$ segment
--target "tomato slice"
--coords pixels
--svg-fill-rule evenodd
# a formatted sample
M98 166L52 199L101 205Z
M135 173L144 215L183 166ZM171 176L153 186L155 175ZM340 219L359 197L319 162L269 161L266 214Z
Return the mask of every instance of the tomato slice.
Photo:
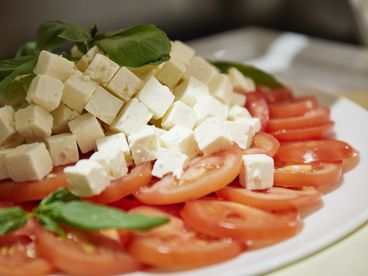
M276 139L271 135L267 133L263 132L258 132L253 138L252 144L251 148L258 148L263 150L262 154L263 153L266 154L272 157L275 155L278 150L280 146L280 144L277 139ZM250 151L247 152L250 153Z
M322 139L330 136L333 132L334 122L330 122L317 126L310 127L298 129L286 129L280 130L273 132L271 132L272 135L280 141L299 141L315 139Z
M317 108L318 104L316 98L312 96L307 96L309 97L304 97L296 99L290 102L282 103L278 103L269 105L269 110L270 118L287 118L291 117L300 116L313 109Z
M310 141L296 142L281 144L280 148L275 156L275 161L286 164L301 164L317 162L328 163L333 163L338 162L343 160L358 156L358 152L345 142L337 140L312 140Z
M342 163L341 162L337 163L317 163L313 164L293 165L289 165L277 168L274 175L274 185L282 187L294 187L313 186L319 189L321 188L326 189L324 188L330 187L339 182L341 178L342 174Z
M126 176L116 180L113 180L109 186L100 194L86 199L87 200L97 203L110 203L118 200L124 197L137 191L141 187L148 185L152 177L151 173L152 167L151 163L147 162L139 165L133 168L131 172Z
M69 187L66 178L63 172L64 166L54 167L54 171L40 181L14 182L10 180L7 180L0 182L0 201L9 201L15 203L42 199L51 193L62 187Z
M288 88L282 87L284 88L277 88L273 89L266 87L261 86L257 86L256 91L261 93L266 100L269 104L276 103L286 102L291 101L294 99L293 92Z
M195 232L185 229L183 221L176 217L170 215L170 222L164 225L143 233L135 233L129 248L129 252L142 263L167 270L178 270L191 268L205 266L221 262L233 258L241 253L241 246L237 243L231 240L215 239L197 235ZM156 209L145 207L140 207L131 211L145 214L169 215Z
M267 244L272 244L290 237L296 234L302 229L303 223L297 210L279 213L272 213L233 202L214 200L197 200L187 202L181 213L185 223L196 231L203 234L214 237L231 238L245 242L248 246L255 247L263 246Z
M269 108L267 103L265 99L261 93L257 92L251 92L246 94L247 98L246 105L246 107L249 111L253 117L256 117L260 119L261 123L261 130L265 129L268 123L269 119Z
M194 160L189 167L185 171L181 179L177 179L171 175L168 175L163 178L149 187L143 187L136 195L137 199L146 204L158 205L178 203L204 196L224 187L233 181L239 174L241 163L241 151L236 145L231 148L232 149L220 151L209 156Z
M225 199L268 211L278 211L293 210L296 208L300 208L313 205L319 202L322 194L312 187L303 187L299 190L276 187L271 188L264 191L253 191L240 187L226 187L216 192L217 195Z
M45 230L40 227L36 233L36 249L39 255L43 257L56 267L62 271L74 275L107 275L116 274L133 271L139 269L140 265L136 260L123 251L118 242L109 238L105 235L97 233L69 233L65 239Z

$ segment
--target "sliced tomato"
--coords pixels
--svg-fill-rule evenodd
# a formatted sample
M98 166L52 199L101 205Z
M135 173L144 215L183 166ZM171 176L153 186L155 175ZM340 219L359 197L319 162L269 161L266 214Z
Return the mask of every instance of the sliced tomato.
M309 127L298 129L288 129L280 130L273 132L271 132L272 135L280 141L284 142L289 141L299 141L315 139L323 139L329 137L333 132L334 122L331 122L331 121L318 126Z
M269 119L269 110L268 105L265 99L261 93L257 92L251 92L246 94L247 98L246 105L246 107L249 111L253 117L256 117L260 119L261 123L261 130L265 129L268 123Z
M313 205L319 202L322 194L313 187L303 187L297 190L295 189L290 189L275 187L262 191L253 191L240 187L226 187L216 192L217 195L225 199L268 211L278 211L293 210L296 208L300 208Z
M63 172L64 166L60 166L54 168L53 172L48 175L40 181L16 182L11 181L7 180L0 182L0 201L8 201L16 203L21 202L37 200L41 200L42 199L51 193L62 187L69 187L66 178Z
M268 155L272 157L275 155L278 150L280 146L280 144L277 139L276 139L271 135L267 133L263 132L258 132L253 138L252 144L251 148L258 148L263 150L263 153ZM250 153L250 151L247 152Z
M241 248L239 244L228 239L212 239L197 235L195 232L185 229L183 221L176 217L170 215L170 222L164 225L143 233L135 233L129 248L129 252L138 260L142 263L167 270L178 270L204 266L222 262L235 257L241 253ZM147 207L140 207L132 211L146 214L159 215L169 215L159 210Z
M282 187L294 187L313 186L320 189L321 188L325 189L332 186L337 183L338 183L341 178L342 172L342 162L336 163L320 163L297 165L289 165L277 168L274 175L274 185Z
M151 174L152 166L150 162L148 162L139 165L133 168L131 172L126 176L116 180L113 180L109 186L100 194L86 199L87 200L97 203L110 203L118 200L124 197L137 191L141 187L148 185L151 180L152 176Z
M43 257L56 267L62 271L74 275L110 275L133 271L139 269L140 265L136 260L122 250L118 242L104 235L97 233L69 233L65 239L45 230L40 227L36 233L36 249L39 255Z
M285 87L272 89L267 87L257 86L256 91L261 93L269 104L276 103L286 102L291 101L294 99L293 93L290 89Z
M203 234L214 237L231 238L242 241L250 246L257 247L278 242L297 234L301 230L303 223L297 210L279 213L272 213L268 212L241 204L233 202L214 200L196 200L187 202L181 213L185 223L196 231Z
M233 181L239 174L241 163L241 151L237 146L233 146L231 149L218 152L206 157L195 160L185 171L180 180L171 175L166 176L149 187L143 187L136 195L137 199L146 204L158 205L178 203L184 202L188 200L202 197L224 187Z
M342 161L351 158L358 156L358 152L351 146L345 142L337 140L312 140L310 141L296 142L281 144L280 148L275 156L275 161L285 164L302 164L318 162L327 163L333 163Z
M304 97L296 99L290 102L282 103L278 103L269 105L269 111L270 117L271 119L278 118L286 118L304 115L306 112L314 109L318 107L317 99L313 96L307 96L309 97Z

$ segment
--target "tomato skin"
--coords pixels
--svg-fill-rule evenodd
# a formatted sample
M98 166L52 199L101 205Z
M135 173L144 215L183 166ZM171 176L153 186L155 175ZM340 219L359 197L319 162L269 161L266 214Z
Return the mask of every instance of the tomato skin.
M303 187L299 190L294 190L277 187L271 188L265 191L251 191L241 187L236 187L228 186L216 192L217 195L227 200L247 205L268 211L282 211L293 210L296 208L300 208L313 205L320 201L322 194L312 187Z
M300 116L304 114L308 111L315 109L318 105L317 100L314 96L310 96L308 97L304 97L296 99L290 102L282 103L278 103L269 105L269 110L270 118L286 118Z
M253 138L252 144L251 148L255 148L262 149L264 154L266 154L272 157L275 155L278 150L280 146L280 144L277 139L276 139L271 135L267 133L263 132L258 132ZM250 153L249 149L248 148L248 153Z
M261 130L265 129L268 123L270 116L269 111L269 107L265 99L261 93L257 92L251 92L246 94L247 97L246 106L245 106L249 111L253 117L256 117L260 119L261 125Z
M152 176L151 174L152 166L150 162L147 162L134 167L130 173L122 178L111 181L111 184L100 194L92 197L86 198L86 200L101 204L110 203L118 200L124 197L137 191L141 187L148 185L151 180Z
M257 92L261 93L266 100L269 104L276 103L286 102L291 101L294 99L293 93L290 89L285 87L272 89L267 87L257 86L256 89Z

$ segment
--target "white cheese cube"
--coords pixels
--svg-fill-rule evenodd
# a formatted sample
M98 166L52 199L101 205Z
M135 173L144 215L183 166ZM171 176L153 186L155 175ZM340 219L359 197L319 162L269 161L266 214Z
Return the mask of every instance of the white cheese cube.
M193 107L197 101L199 97L203 96L207 96L209 95L209 91L207 85L206 85L200 81L192 77L189 77L188 79L175 88L175 99L181 101L191 107Z
M181 63L185 65L188 65L190 61L194 56L196 51L184 43L180 41L173 41L172 44L170 54L170 60L176 61Z
M7 149L11 149L16 147L24 143L25 139L23 136L18 133L17 133L13 136L12 136L11 140L4 144L0 147L0 150Z
M159 141L157 133L154 126L147 126L143 128L143 129L128 136L128 142L130 147L134 162L137 165L149 161L155 160L157 157L157 152L159 148Z
M152 117L153 116L146 106L137 99L133 98L126 104L116 118L111 126L111 130L123 132L127 135L129 135L138 131L145 127Z
M175 102L174 102L168 111L162 119L161 124L163 128L168 129L172 128L173 126L178 125L184 126L191 129L193 128L195 124L197 119L194 110L185 104L179 101Z
M48 149L52 159L53 165L56 166L68 164L76 162L79 160L79 154L75 135L70 133L63 133L65 134L60 134L49 137L45 139L46 145Z
M117 115L122 106L124 102L111 94L105 89L103 87L99 86L95 91L92 96L87 103L85 107L85 110L94 115L102 121L109 125L111 124Z
M234 105L230 107L228 115L228 119L232 121L242 120L247 119L251 119L252 117L248 110L244 107L238 106L239 105Z
M161 135L160 140L162 145L167 148L180 152L188 156L190 159L196 156L200 151L197 143L195 139L193 131L191 129L178 125L172 128L165 133Z
M16 134L15 124L14 117L15 112L12 106L4 106L0 108L0 145L2 145L8 143Z
M51 114L41 107L37 105L30 105L25 108L20 109L15 112L15 125L16 129L22 136L32 138L43 138L51 135L52 128L53 124L53 118Z
M110 91L117 97L123 100L124 101L128 101L137 91L140 86L141 86L142 82L136 75L127 68L125 67L121 67L117 72L110 82L108 83L107 88Z
M221 101L226 104L230 104L232 101L233 86L229 78L226 74L216 74L210 81L208 85L210 91L212 95Z
M139 67L128 67L130 71L131 71L138 77L142 80L145 80L152 76L154 76L160 68L161 68L162 64L157 65L153 64L150 64Z
M163 148L159 148L157 155L157 159L153 167L152 174L153 176L161 178L168 173L172 173L176 178L180 179L189 160L187 156L181 153Z
M198 98L197 102L194 106L193 109L196 115L197 119L197 124L198 124L204 121L205 119L213 117L221 118L225 120L228 116L228 112L229 110L228 106L223 104L218 100L211 96L203 96Z
M70 121L69 121L68 125L72 133L75 135L77 143L82 153L85 153L92 150L96 149L96 140L102 137L104 137L104 133L102 128L95 116L88 113L86 113Z
M72 76L66 81L61 101L70 108L80 113L81 113L91 96L98 86L98 83L83 75L78 71L78 73Z
M167 86L171 89L174 89L184 75L186 71L186 66L178 61L172 60L171 59L166 62L163 65L158 72L157 71L156 77L161 83Z
M51 172L53 167L52 162L50 155L45 146L44 143L35 143L29 144L21 145L9 151L5 156L5 162L8 173L11 179L18 182L25 181L36 180L40 180Z
M91 155L90 160L92 160L96 161L103 166L106 171L108 175L111 179L116 179L120 178L124 176L128 173L128 169L124 154L124 152L119 149L111 148L105 148L104 150L95 152L95 153Z
M229 104L233 105L244 106L246 102L246 95L244 94L239 93L235 92L231 92L233 93L230 93L230 99Z
M209 155L215 152L231 147L233 143L231 135L228 129L226 128L225 121L219 118L208 118L195 128L194 132L195 138L198 144L199 148L205 155Z
M261 129L261 123L259 118L253 117L255 118L245 119L241 121L243 122L250 125L252 136L256 133L260 131Z
M82 71L83 72L87 69L89 65L95 56L99 53L101 54L102 53L98 47L96 46L95 46L90 49L89 49L87 53L81 57L77 64L78 69Z
M153 113L153 119L159 119L164 116L164 115L174 100L174 96L171 92L168 87L160 84L158 80L154 77L150 77L141 90L138 95L138 99L147 106L149 110Z
M226 127L230 133L233 141L234 142L239 145L239 147L243 149L247 149L250 145L252 141L252 129L250 125L246 123L238 121L226 121L225 123Z
M77 45L76 45L72 46L72 47L70 51L71 56L75 58L80 58L84 55L83 54L79 49Z
M191 76L206 84L207 85L210 81L217 73L218 72L216 68L207 61L201 57L197 56L194 56L189 63L187 70L185 74L187 78L191 77Z
M72 75L73 75L76 69L74 63L61 56L52 53L47 51L43 50L40 54L36 65L33 71L35 74L39 75L43 74L60 80L64 82L66 80Z
M237 68L233 67L228 70L228 74L231 81L236 91L246 93L255 91L255 85L254 81L250 78L244 76Z
M73 119L79 116L80 114L73 110L72 110L65 105L64 104L60 104L58 108L51 112L51 114L53 117L53 128L52 130L54 134L58 134L68 132L70 131L68 126L68 122Z
M2 149L4 150L0 150L0 180L8 179L9 178L9 174L5 163L5 157L7 153L8 153L13 149Z
M75 166L66 167L64 170L67 180L70 185L71 190L75 195L88 197L99 194L108 187L110 183L110 179L105 170L103 166L96 161L92 160L85 159L77 162Z
M133 163L131 154L130 149L125 136L124 133L119 133L101 138L99 138L96 142L98 151L107 151L111 149L116 150L122 151L125 157L126 162L128 165L132 165Z
M118 64L111 60L107 57L101 54L97 53L88 67L85 72L85 75L90 77L91 79L96 81L100 84L104 86L108 84L120 67Z
M252 154L250 155L243 155L242 160L242 167L239 176L239 178L241 185L250 190L261 190L273 187L274 175L274 162L272 158L264 154Z

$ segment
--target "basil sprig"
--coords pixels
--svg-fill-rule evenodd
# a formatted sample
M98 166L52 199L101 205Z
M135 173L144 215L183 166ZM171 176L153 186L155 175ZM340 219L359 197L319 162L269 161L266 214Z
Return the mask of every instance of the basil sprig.
M66 189L62 188L47 197L40 202L39 206L30 213L25 211L19 207L0 209L0 236L15 231L24 225L30 217L34 217L47 229L61 236L65 236L65 230L60 226L64 225L77 230L88 231L95 231L114 228L121 229L141 231L150 229L168 222L169 218L157 216L149 216L137 213L126 213L119 209L101 205L96 205L92 203L84 201L72 194Z

